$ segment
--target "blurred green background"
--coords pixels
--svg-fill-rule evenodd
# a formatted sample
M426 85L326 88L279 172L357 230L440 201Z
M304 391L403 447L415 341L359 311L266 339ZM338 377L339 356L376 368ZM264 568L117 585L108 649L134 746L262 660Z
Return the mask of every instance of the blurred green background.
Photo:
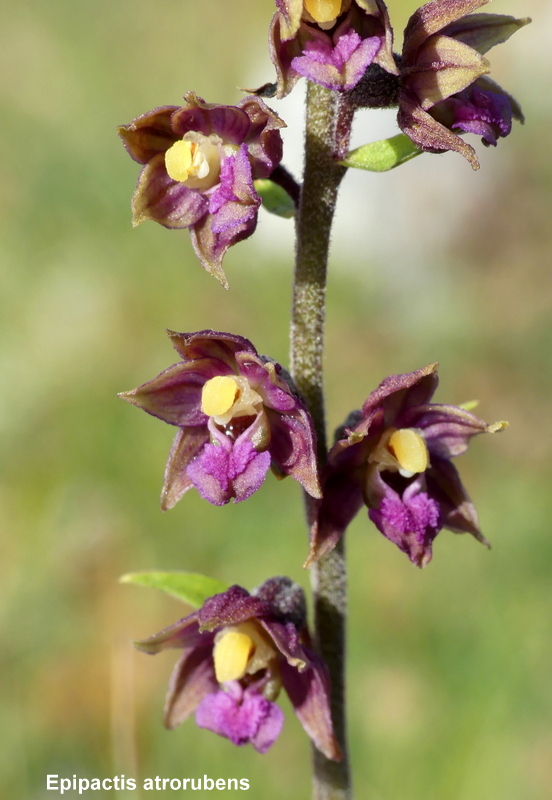
M25 0L4 7L0 28L2 79L1 249L0 426L3 478L0 493L2 544L0 683L0 793L10 799L49 798L45 775L249 778L251 797L261 800L310 796L309 745L286 700L286 732L264 758L196 728L192 720L170 734L161 726L161 709L174 652L151 658L133 651L129 640L148 635L185 614L180 604L151 590L117 584L120 573L151 568L193 570L251 587L280 572L309 586L299 486L271 479L246 503L219 509L202 502L194 491L164 516L157 502L172 430L114 397L154 376L175 360L163 328L189 331L210 327L246 335L264 352L287 363L293 224L261 214L257 234L231 251L225 263L231 291L226 292L196 263L186 232L168 232L150 222L133 231L128 206L138 171L115 136L115 127L158 105L177 102L191 88L211 102L238 102L238 86L257 86L274 76L266 51L266 28L274 7L270 1L108 0L84 2ZM424 156L387 175L347 175L336 223L329 290L326 369L329 425L333 428L387 375L441 361L440 401L461 402L478 397L484 418L511 420L505 435L478 439L459 464L493 549L489 554L470 538L441 533L432 564L420 573L360 515L350 529L350 737L358 800L548 800L552 795L552 587L550 425L552 407L550 227L552 174L548 143L551 119L550 4L544 0L496 1L492 12L530 14L536 21L492 54L493 77L522 101L528 122L491 152L476 144L483 168L475 174L458 155ZM287 121L285 162L299 171L303 87L274 107ZM354 144L397 132L391 114L367 112L357 120ZM417 6L414 0L388 0L397 32Z

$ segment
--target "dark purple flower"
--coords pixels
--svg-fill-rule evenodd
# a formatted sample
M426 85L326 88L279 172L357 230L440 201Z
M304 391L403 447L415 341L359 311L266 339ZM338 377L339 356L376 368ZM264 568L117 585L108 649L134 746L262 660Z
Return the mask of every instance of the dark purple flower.
M315 450L315 437L311 418L298 396L290 378L280 365L258 354L251 342L240 336L207 330L191 334L168 332L174 347L182 359L149 382L119 396L166 422L179 428L167 464L161 502L164 510L172 507L193 486L211 503L218 505L244 500L260 487L270 466L279 478L290 474L314 497L320 497Z
M119 133L128 152L135 161L144 165L132 200L133 224L137 225L146 220L153 220L169 228L189 228L193 246L203 266L227 288L227 281L221 265L223 257L230 246L250 236L255 230L260 199L252 183L255 179L268 177L282 158L282 141L279 129L285 126L282 120L257 97L246 97L235 106L207 104L193 93L185 94L186 106L162 106L137 118L129 125L119 127Z
M484 144L496 144L497 137L509 135L513 118L523 123L523 115L517 101L484 75L490 71L490 64L485 55L494 45L504 42L519 29L530 22L529 18L519 19L506 15L470 14L490 0L433 0L413 13L406 28L401 66L401 88L398 119L401 129L423 150L437 153L453 150L463 155L475 170L480 167L474 149L452 130L481 134Z
M166 648L178 648L184 650L171 677L165 706L164 723L172 730L194 712L197 724L227 738L235 745L252 744L261 754L267 751L281 733L284 716L275 702L283 686L302 725L317 748L329 759L340 760L341 755L331 721L329 680L325 663L311 650L306 621L305 599L302 589L287 578L278 577L269 580L251 594L237 585L207 600L199 610L150 638L136 643L137 648L152 655Z
M368 397L361 410L352 413L337 434L336 441L330 452L323 482L323 493L312 528L309 563L331 550L363 504L368 507L370 518L381 532L398 546L417 566L424 567L432 558L432 541L443 527L458 533L469 532L483 544L487 543L480 530L476 512L450 459L465 452L473 435L503 430L507 423L500 422L489 425L461 407L429 403L438 383L437 364L407 374L390 376Z
M371 63L375 63L391 73L398 73L392 51L392 32L385 3L381 0L277 0L278 9L271 23L269 38L272 59L278 74L277 96L282 97L289 93L298 79L304 77L327 88L337 91L351 90L360 80Z

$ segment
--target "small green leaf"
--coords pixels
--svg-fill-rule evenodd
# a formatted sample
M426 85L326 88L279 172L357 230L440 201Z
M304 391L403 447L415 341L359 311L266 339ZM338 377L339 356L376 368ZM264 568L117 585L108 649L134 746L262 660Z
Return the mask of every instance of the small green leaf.
M408 136L401 133L393 137L366 144L350 152L344 160L340 163L344 166L376 172L382 172L390 170L406 162L419 155L422 151L415 146Z
M263 205L266 210L281 217L288 218L292 218L295 214L295 205L293 200L283 187L269 179L256 179L254 183L255 188L262 200Z
M195 608L201 607L207 598L224 591L229 587L216 579L199 574L179 571L148 571L125 574L118 580L122 583L134 584L159 589L189 605Z

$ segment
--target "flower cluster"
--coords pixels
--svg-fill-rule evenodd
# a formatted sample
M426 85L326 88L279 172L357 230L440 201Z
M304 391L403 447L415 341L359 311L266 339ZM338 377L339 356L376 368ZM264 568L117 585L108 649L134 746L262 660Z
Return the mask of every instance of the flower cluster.
M485 55L495 45L504 42L516 31L530 21L509 16L471 13L490 0L432 0L413 14L405 28L402 56L392 54L393 34L384 0L277 0L278 9L271 23L269 39L272 59L277 71L276 94L280 97L288 93L301 76L335 91L347 92L363 85L364 91L352 92L351 100L355 106L362 105L358 98L366 96L366 104L374 106L399 105L398 125L424 151L438 153L453 150L463 155L475 170L479 165L475 152L455 131L480 135L485 145L496 145L497 139L510 133L513 119L523 122L523 115L518 102L487 77L491 67ZM381 75L367 69L373 64L397 79L387 81L383 95Z
M531 20L501 15L468 13L484 4L489 0L432 0L413 14L406 27L401 63L401 84L398 119L399 126L422 150L437 153L453 150L464 156L476 170L479 165L475 152L454 130L478 134L485 145L496 145L497 138L509 135L513 118L523 123L523 115L518 102L486 76L491 67L484 55L495 45L504 42L515 32Z
M530 21L502 15L473 14L489 0L432 0L413 13L406 27L402 55L393 54L393 32L384 0L276 0L277 10L270 25L269 44L278 79L234 106L210 104L188 91L184 106L159 106L118 129L126 150L142 167L132 202L134 225L150 219L170 229L189 229L193 246L203 267L227 287L222 261L229 247L254 233L261 199L254 185L257 180L290 194L300 211L308 206L302 189L282 166L282 121L257 95L284 97L302 76L339 96L317 91L316 99L330 97L336 114L328 138L347 143L353 111L359 107L398 106L398 125L421 150L437 153L454 150L478 168L475 151L459 134L474 133L488 146L510 133L513 120L524 121L518 102L487 77L490 67L485 54ZM474 507L451 460L465 452L473 435L501 431L507 423L487 424L464 407L431 403L438 381L436 363L411 373L388 376L339 429L320 477L314 423L288 372L241 336L208 329L192 333L167 332L180 360L146 383L119 396L177 429L166 467L161 502L163 510L172 508L192 486L213 506L247 499L262 486L269 469L279 478L291 475L308 493L311 540L307 566L331 551L363 504L376 527L420 568L430 563L434 538L443 528L472 535L486 545ZM170 647L183 650L169 684L164 723L172 729L193 713L197 724L241 745L250 743L260 753L266 752L278 738L285 720L276 700L283 687L298 718L317 749L330 761L343 759L332 725L329 671L310 643L303 591L287 577L268 580L251 593L237 585L206 600L197 611L136 646L150 655ZM343 164L338 146L319 162L331 174L335 159Z
M338 429L335 443L330 452L323 482L323 495L312 529L309 563L332 549L351 521L364 504L368 507L370 519L383 534L405 552L414 564L423 568L432 558L432 541L443 527L458 533L470 533L482 543L487 544L480 530L476 511L465 490L451 459L465 452L471 436L503 430L507 423L500 422L489 425L462 407L429 403L438 384L437 365L433 364L414 372L388 377L370 394L360 411L352 412L342 428Z
M284 687L299 720L316 747L330 760L340 760L341 755L331 723L329 681L325 665L311 648L306 622L305 599L301 588L286 577L271 578L251 594L238 585L208 599L199 610L150 638L136 643L137 648L152 655L168 648L177 648L183 651L171 678L165 706L164 720L167 727L173 729L194 713L197 725L227 738L236 746L251 743L258 752L265 753L280 735L284 720L283 713L275 701Z
M313 498L320 496L316 459L314 430L311 418L297 394L290 377L279 364L258 354L251 342L240 336L208 330L189 334L168 332L173 345L182 360L167 369L151 381L119 396L179 429L168 460L162 494L162 509L170 509L193 485L211 504L224 505L232 499L239 501L246 499L262 485L270 466L279 478L291 474Z

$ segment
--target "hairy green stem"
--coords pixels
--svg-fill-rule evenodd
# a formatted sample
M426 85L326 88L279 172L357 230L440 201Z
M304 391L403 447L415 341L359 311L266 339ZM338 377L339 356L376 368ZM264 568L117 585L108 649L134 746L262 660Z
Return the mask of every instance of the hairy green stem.
M323 351L326 281L330 233L339 185L346 170L335 162L348 144L350 121L344 126L345 118L338 94L309 82L307 93L307 109L304 176L297 220L297 242L291 332L291 362L292 374L313 418L318 441L318 463L322 469L327 453L323 384ZM346 742L345 683L346 568L342 540L334 551L320 560L312 569L316 644L329 668L332 688L332 714L336 735L343 752L343 761L331 762L317 750L313 749L313 800L350 800L351 793Z

